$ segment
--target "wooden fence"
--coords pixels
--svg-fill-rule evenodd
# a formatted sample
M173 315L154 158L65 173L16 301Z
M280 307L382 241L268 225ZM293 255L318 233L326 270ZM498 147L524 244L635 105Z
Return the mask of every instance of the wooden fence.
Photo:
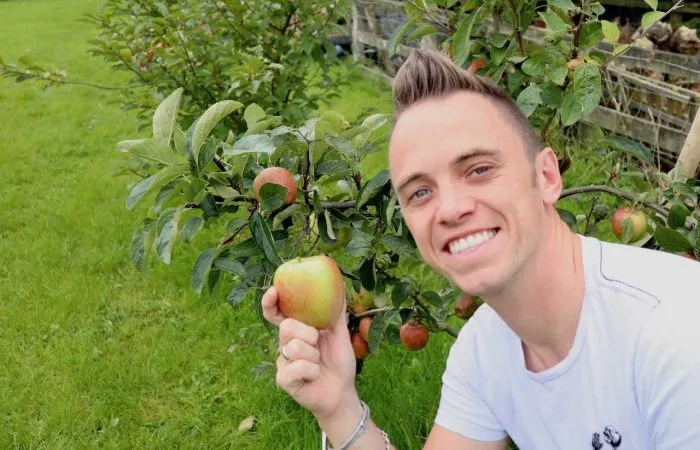
M603 74L603 96L597 109L590 115L583 119L584 123L593 124L611 132L631 138L644 143L656 153L660 162L666 165L674 164L686 139L692 122L700 106L700 57L634 47L606 67ZM355 60L378 66L383 73L391 77L409 54L412 48L419 47L437 48L440 37L433 36L407 42L404 38L392 56L387 50L389 41L396 30L405 23L404 2L395 0L355 0L353 4L353 52ZM542 44L548 30L532 26L523 36L527 41ZM595 50L611 56L614 48L609 42L601 42ZM507 26L499 24L500 32L507 32ZM493 22L487 21L488 28L493 28Z

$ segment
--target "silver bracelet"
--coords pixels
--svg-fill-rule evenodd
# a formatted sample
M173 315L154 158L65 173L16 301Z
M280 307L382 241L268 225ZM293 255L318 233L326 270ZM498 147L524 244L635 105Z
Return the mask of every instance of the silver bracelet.
M336 449L330 447L326 447L327 440L324 431L323 448L325 450L345 450L359 438L359 437L366 429L369 417L369 408L364 401L360 400L362 406L363 412L360 421L351 435L341 446Z
M366 429L369 418L369 407L364 401L360 400L363 410L363 414L357 426L351 435L338 449L334 449L328 446L328 441L326 433L322 431L322 450L346 450L352 444L363 434ZM385 443L385 450L391 450L389 438L387 434L383 430L379 429L379 431L383 438Z

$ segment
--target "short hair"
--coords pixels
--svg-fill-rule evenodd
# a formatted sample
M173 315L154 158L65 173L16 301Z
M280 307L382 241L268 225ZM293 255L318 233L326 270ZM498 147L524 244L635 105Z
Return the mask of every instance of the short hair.
M503 109L512 121L516 124L528 157L532 159L543 148L539 137L527 118L514 101L507 93L489 80L461 68L446 55L436 50L422 49L414 49L407 59L399 69L394 79L392 87L396 121L403 112L417 102L430 98L445 96L458 91L465 91L477 93L487 97Z

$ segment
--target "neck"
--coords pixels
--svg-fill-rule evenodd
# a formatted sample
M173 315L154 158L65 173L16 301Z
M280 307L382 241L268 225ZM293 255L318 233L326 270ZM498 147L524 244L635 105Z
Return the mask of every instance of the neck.
M527 367L534 371L544 370L553 366L566 357L573 345L579 321L584 291L584 279L580 238L571 232L558 217L552 217L548 224L549 230L542 234L547 237L527 265L504 290L493 296L485 298L488 303L521 339Z

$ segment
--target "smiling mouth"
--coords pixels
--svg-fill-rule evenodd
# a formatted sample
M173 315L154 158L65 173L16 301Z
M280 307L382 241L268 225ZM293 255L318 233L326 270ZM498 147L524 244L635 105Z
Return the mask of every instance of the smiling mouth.
M452 254L464 253L472 250L489 241L495 237L500 228L495 228L493 229L472 234L452 241L447 244L445 250Z

